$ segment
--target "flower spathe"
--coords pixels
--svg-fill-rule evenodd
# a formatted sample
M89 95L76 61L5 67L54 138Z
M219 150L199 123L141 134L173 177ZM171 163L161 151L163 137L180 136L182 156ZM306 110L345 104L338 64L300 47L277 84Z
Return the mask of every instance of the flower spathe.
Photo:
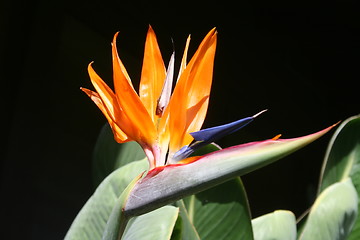
M207 111L212 79L217 36L215 28L208 33L203 40L189 62L187 64L187 53L191 37L187 38L176 85L170 98L170 94L173 78L174 61L172 56L167 71L153 30L149 25L145 45L144 56L140 81L139 94L135 91L125 67L120 59L117 51L116 40L118 33L114 36L112 44L113 77L114 91L104 82L94 70L91 62L88 67L89 76L96 91L81 88L95 103L107 119L112 129L116 141L120 143L128 141L137 141L143 148L149 161L150 169L172 162L172 156L183 147L191 143L194 139L189 133L199 131L204 121Z

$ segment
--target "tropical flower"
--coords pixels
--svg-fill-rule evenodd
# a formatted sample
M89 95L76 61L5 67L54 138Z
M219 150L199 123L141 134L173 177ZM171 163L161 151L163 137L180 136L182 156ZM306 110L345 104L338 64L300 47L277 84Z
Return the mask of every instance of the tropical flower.
M224 125L201 130L207 111L212 80L217 34L215 27L207 34L188 64L187 56L190 40L190 36L187 40L175 86L173 92L174 66L174 52L171 56L166 70L153 29L149 27L146 39L139 93L135 91L128 74L118 55L116 43L117 32L113 38L112 49L114 91L97 75L90 62L88 69L91 81L96 91L81 88L95 103L106 117L111 127L116 141L122 143L129 141L137 141L142 147L149 162L149 170L142 173L129 184L119 198L111 216L114 221L121 221L121 228L116 224L109 224L109 229L104 232L117 232L121 235L129 218L148 212L190 195L214 186L235 177L245 174L278 160L316 140L330 130L334 125L312 134L296 138L286 139L279 139L280 135L268 140L243 144L227 148L197 157L190 156L197 149L244 127L256 118L262 111L252 116Z
M90 63L88 67L90 78L96 92L83 88L82 89L96 104L106 117L112 129L116 141L120 143L128 141L137 141L143 148L149 161L150 169L170 163L175 163L186 158L196 149L210 143L214 140L239 129L253 120L257 115L218 127L203 130L199 131L204 121L207 111L212 80L214 59L217 39L217 33L215 28L208 33L191 59L187 64L187 56L190 40L190 35L186 43L176 84L172 96L171 94L174 76L174 52L171 57L166 70L154 31L150 26L147 35L140 84L139 95L135 91L128 74L118 55L116 40L118 33L114 36L112 44L113 78L115 91L111 90L97 74Z
M94 70L90 62L88 69L91 81L96 91L92 91L85 88L81 88L95 103L106 117L111 127L116 141L122 143L129 141L137 141L143 149L149 162L149 170L162 171L163 166L172 165L176 166L191 163L200 159L199 157L189 157L195 150L239 129L245 126L266 110L260 112L250 117L220 126L200 130L205 118L208 106L213 73L213 68L217 38L217 33L214 27L205 37L190 60L187 64L187 56L190 40L190 35L187 39L176 82L173 92L174 68L175 57L173 52L166 70L153 28L149 27L146 38L144 56L139 91L139 95L135 90L125 67L119 57L116 42L118 32L114 37L112 43L113 78L115 92L104 82ZM321 136L333 127L330 127L317 133L299 138L291 139L278 139L280 135L267 141L241 145L232 148L217 151L215 157L221 159L229 152L238 149L235 153L237 157L248 154L249 145L261 153L267 151L266 147L271 143L271 151L278 148L282 150L276 153L280 155L281 151L289 153L297 148L301 147ZM204 155L201 162L208 158ZM251 154L256 153L252 150Z

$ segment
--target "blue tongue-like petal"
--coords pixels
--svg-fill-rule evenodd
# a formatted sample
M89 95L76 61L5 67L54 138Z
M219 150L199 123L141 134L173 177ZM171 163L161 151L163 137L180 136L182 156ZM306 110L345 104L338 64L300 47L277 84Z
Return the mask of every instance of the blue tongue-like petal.
M190 133L193 138L194 138L195 142L191 143L189 146L187 145L183 147L173 155L173 160L178 161L184 159L190 155L196 150L210 143L220 139L225 136L235 132L239 130L244 127L251 122L258 116L268 110L264 110L251 117L247 117L230 123L218 126L200 130L200 131Z
M248 117L230 123L214 127L203 129L199 131L190 133L190 134L195 140L196 141L212 142L222 138L223 137L237 131L245 126L255 119L252 117Z

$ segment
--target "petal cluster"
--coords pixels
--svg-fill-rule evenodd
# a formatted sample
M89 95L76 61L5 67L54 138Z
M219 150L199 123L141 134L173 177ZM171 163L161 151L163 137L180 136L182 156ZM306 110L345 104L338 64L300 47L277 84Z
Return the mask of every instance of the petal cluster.
M143 148L149 160L150 169L166 164L166 157L170 158L185 145L189 145L194 139L189 133L199 131L204 121L207 110L212 80L213 68L217 37L215 27L206 35L191 60L187 64L187 53L190 41L190 36L187 40L175 88L171 96L174 66L174 56L172 56L167 70L166 68L157 41L155 33L150 25L146 38L143 63L142 68L139 91L135 90L125 67L118 54L116 41L118 33L114 36L112 44L113 79L114 91L105 83L95 71L90 63L88 67L89 76L96 91L81 88L95 103L107 119L113 131L115 140L120 143L128 141L137 141Z

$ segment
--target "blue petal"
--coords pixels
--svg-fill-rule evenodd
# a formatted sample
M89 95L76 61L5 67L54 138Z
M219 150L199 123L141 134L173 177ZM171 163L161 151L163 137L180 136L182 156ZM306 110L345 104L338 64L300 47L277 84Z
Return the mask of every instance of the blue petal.
M184 146L178 151L173 155L172 159L176 161L179 161L183 159L192 154L195 150L187 145Z
M264 110L251 117L244 118L230 123L219 126L214 127L205 129L195 132L190 133L193 137L195 141L189 145L184 146L178 151L174 154L173 159L177 161L185 158L191 155L194 151L223 137L239 130L244 127L251 122L259 115L268 110Z
M214 127L201 130L196 132L190 133L196 141L199 141L212 142L232 133L237 131L244 127L251 122L255 118L251 117L247 117L247 118L242 119L226 124L219 126Z
M195 132L190 133L196 141L202 141L210 143L223 137L239 130L244 127L251 122L258 116L268 110L264 110L260 112L251 117L244 118L230 123L210 128L205 129Z

